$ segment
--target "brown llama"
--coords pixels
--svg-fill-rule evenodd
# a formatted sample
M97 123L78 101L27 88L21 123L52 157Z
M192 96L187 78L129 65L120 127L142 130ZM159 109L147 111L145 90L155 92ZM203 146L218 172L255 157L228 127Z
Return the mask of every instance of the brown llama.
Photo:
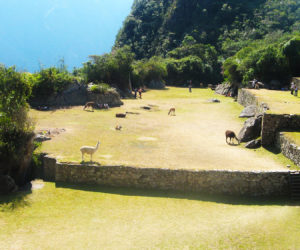
M169 113L168 111L168 115L175 115L175 108L170 108Z
M228 129L225 133L226 138L226 142L227 144L232 144L234 138L235 139L239 142L237 143L240 144L240 143L239 139L238 139L233 131L229 130ZM229 141L227 141L229 137L229 140L230 138L229 143L227 142Z
M93 108L91 109L93 110L95 106L96 108L96 106L95 102L87 102L84 107L83 110L84 110L89 107Z

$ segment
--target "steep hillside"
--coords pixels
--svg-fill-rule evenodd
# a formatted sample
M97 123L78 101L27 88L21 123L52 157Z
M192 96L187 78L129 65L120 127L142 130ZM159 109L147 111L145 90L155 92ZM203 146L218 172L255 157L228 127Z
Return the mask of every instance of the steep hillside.
M123 47L125 44L130 46L138 59L145 58L149 58L155 55L165 55L170 51L180 46L185 37L192 37L196 43L209 44L215 46L217 50L223 58L234 55L240 49L251 41L264 38L266 34L275 33L283 33L296 31L300 31L300 0L294 0L223 0L135 0L131 13L124 22L124 24L117 37L115 47Z

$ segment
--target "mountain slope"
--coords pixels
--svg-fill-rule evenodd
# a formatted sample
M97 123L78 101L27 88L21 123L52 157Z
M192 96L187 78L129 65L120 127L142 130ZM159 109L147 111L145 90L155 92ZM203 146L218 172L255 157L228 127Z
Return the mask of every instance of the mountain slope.
M250 1L242 0L172 0L135 0L131 13L124 22L123 26L118 35L115 43L115 47L123 47L125 44L130 46L138 59L145 58L149 58L154 55L165 55L170 51L180 46L186 36L190 36L194 38L197 43L210 44L216 47L224 58L232 55L245 45L247 41L262 39L267 34L275 32L285 33L300 30L300 0L254 0Z

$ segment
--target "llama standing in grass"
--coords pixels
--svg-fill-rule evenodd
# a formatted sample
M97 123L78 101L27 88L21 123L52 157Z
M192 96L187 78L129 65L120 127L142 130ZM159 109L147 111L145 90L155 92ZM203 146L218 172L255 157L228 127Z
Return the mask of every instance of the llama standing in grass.
M171 107L168 113L168 115L172 115L175 116L175 108L173 107L172 109Z
M228 129L225 133L226 139L226 143L229 144L232 144L234 139L236 139L238 143L239 144L240 144L240 140L238 139L233 131L229 130ZM229 139L229 143L228 142L228 137Z
M100 144L99 140L97 144L95 147L89 146L84 146L80 148L80 150L82 154L82 161L84 161L84 154L90 154L91 156L91 163L92 161L92 157L94 153L98 150Z

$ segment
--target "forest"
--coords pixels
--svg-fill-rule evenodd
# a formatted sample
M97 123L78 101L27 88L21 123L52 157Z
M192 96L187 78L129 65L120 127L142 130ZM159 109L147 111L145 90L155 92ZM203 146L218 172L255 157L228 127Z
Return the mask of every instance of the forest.
M290 77L300 75L299 63L300 59L300 1L258 0L249 1L241 0L212 1L206 0L201 1L193 0L136 0L133 5L131 13L124 22L122 29L118 33L114 48L119 48L128 45L135 55L135 59L140 60L149 59L154 56L160 56L167 70L166 82L170 84L182 84L186 82L187 78L191 78L196 84L201 82L208 83L217 83L227 81L246 84L250 79L256 78L267 83L273 80L279 81L282 87L288 84Z

